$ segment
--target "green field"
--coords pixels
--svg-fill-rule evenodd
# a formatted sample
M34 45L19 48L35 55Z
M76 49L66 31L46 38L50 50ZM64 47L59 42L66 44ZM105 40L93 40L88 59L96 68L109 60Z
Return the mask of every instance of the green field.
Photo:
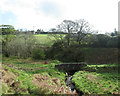
M29 36L29 37L34 39L35 40L34 44L37 44L35 43L40 44L44 46L51 46L56 40L54 37L49 35L50 34L45 34L33 35L29 35L27 36L28 35L21 34L19 35L8 35L10 36L6 35L3 35L1 40L5 40L4 39L9 37L9 39L12 39L16 37L19 37L19 40L18 38L14 40L18 41L16 40L23 42L24 40L24 38L21 38L25 36L29 39L28 36ZM34 36L36 38L33 38Z
M42 34L38 35L34 35L37 40L40 44L51 45L55 42L53 42L54 40L54 38L53 37L49 38L48 34Z
M60 36L63 36L64 37L65 35L64 34L61 35L61 34L54 34L54 36L50 34L39 34L39 35L34 35L37 40L40 44L46 45L46 46L51 46L55 41L59 39ZM54 37L55 36L55 37Z

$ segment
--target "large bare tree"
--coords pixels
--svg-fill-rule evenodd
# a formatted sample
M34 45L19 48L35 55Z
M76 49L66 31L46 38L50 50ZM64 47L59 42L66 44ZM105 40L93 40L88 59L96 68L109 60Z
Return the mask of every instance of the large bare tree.
M91 26L87 21L83 19L80 19L75 21L77 25L76 27L77 37L77 41L79 44L80 45L83 39L87 39L85 37L88 35L90 34L88 33L92 33Z
M76 40L79 44L80 46L83 40L85 41L89 39L86 37L90 34L88 33L92 33L91 29L91 25L85 20L84 19L80 19L75 21L69 20L63 20L63 22L62 23L58 25L56 29L54 28L51 29L52 33L57 32L58 33L62 32L65 33L63 32L67 33L66 38L68 47L70 45L71 39L72 41L75 37L75 42ZM63 41L65 36L66 35L60 34L51 34L50 38L51 36L55 38L55 40L59 40ZM76 33L78 34L73 34Z
M58 30L62 32L66 32L67 34L66 38L67 40L67 44L69 47L70 43L70 40L71 34L73 31L76 25L77 24L73 21L69 20L64 20L62 23L57 26Z

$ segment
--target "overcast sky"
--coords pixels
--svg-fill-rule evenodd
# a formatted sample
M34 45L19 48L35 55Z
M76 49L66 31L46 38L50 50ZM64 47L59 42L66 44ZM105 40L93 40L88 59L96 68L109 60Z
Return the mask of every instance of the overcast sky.
M40 28L46 31L50 29L50 28L54 28L64 20L73 20L84 19L88 21L93 27L93 29L103 33L106 32L111 32L115 30L113 29L118 27L118 1L120 0L0 0L0 24L8 24L12 25L17 29L23 28L27 28L27 30L29 30L33 29L33 25L35 30Z

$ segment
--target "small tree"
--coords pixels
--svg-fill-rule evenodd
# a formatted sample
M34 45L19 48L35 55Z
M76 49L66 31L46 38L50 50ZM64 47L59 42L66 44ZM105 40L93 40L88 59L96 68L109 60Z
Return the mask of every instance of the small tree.
M104 48L107 47L108 40L110 39L109 36L103 34L100 34L96 35L96 37L93 41L93 42L92 46L95 47L100 47Z
M15 34L15 30L13 26L11 25L0 25L0 26L2 30L2 35Z
M117 33L116 29L115 27L114 32L111 33L112 38L113 37L118 35L118 31Z
M51 28L49 31L53 33L53 32L57 32L57 29L55 28Z
M13 34L15 34L15 30L13 26L11 25L0 25L0 27L2 31L2 52L6 55L4 56L8 56L9 55L7 51L8 49L7 45L8 43L9 42L14 39L15 39L16 36Z
M13 40L7 42L5 46L3 46L4 54L7 56L16 56L20 58L21 57L26 58L31 56L32 54L33 49L37 47L36 42L37 44L37 41L33 35L29 34L20 34L22 35L17 35L15 39L11 39Z
M45 31L41 29L37 29L37 32L34 33L39 34Z
M32 53L32 58L35 59L39 59L37 60L41 59L45 59L45 55L44 50L39 48L40 49L36 48L38 49L34 49Z

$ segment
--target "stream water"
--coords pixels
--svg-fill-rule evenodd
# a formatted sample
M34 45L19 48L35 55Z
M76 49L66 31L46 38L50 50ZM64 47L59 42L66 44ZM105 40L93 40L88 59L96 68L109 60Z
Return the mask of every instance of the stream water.
M65 82L66 86L68 86L69 87L71 92L73 92L75 88L75 86L72 82L72 76L66 76L66 78Z
M65 81L66 87L67 85L72 93L75 89L76 91L76 93L80 96L84 95L82 94L84 93L79 90L77 90L74 83L72 83L72 79L73 75L72 77L73 74L70 75L66 74L66 78Z

